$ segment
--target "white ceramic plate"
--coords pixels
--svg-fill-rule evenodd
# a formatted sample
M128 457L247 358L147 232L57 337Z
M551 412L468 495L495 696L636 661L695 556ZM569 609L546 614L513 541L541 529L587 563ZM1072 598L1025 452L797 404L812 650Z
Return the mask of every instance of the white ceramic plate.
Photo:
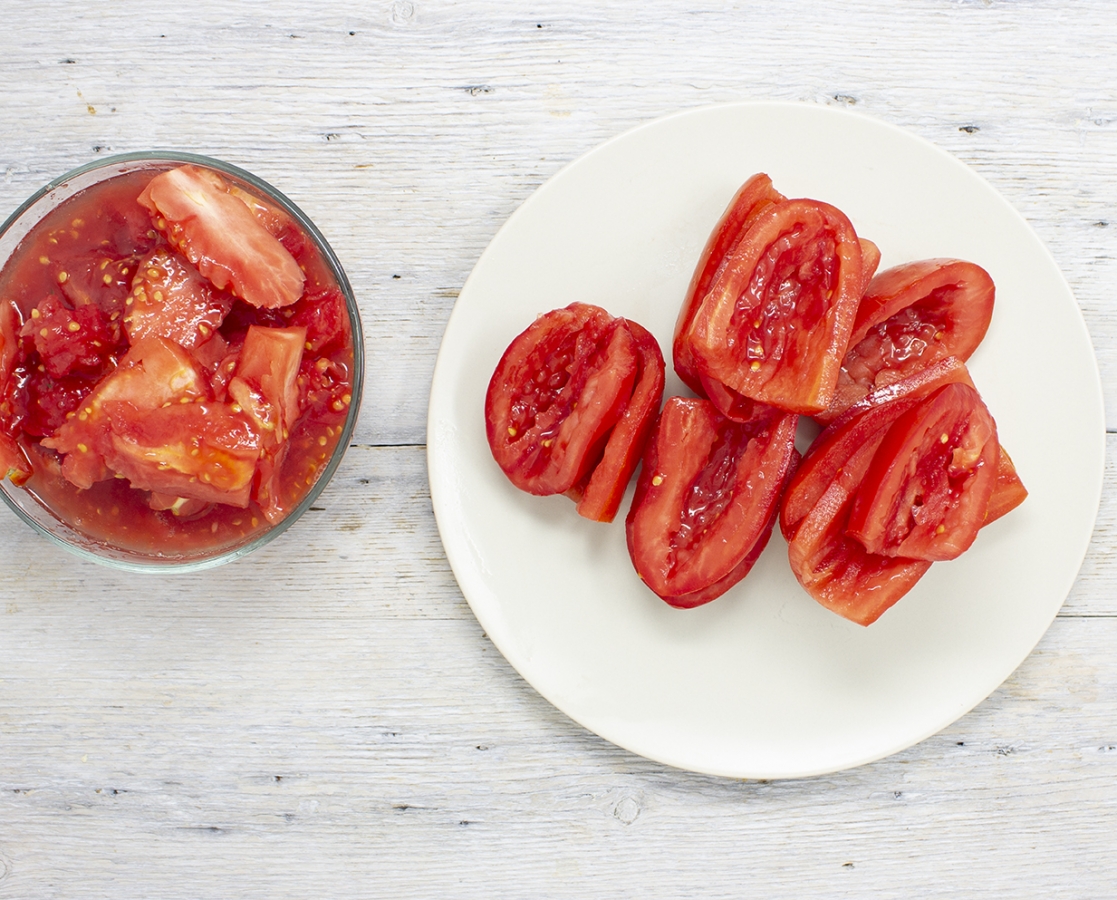
M479 260L457 301L439 353L429 409L428 460L434 510L451 566L481 626L517 671L557 708L601 736L640 755L693 771L745 778L794 777L836 771L895 753L946 727L990 694L1022 662L1049 626L1077 575L1096 517L1103 469L1104 421L1098 370L1079 309L1049 254L1023 219L981 178L950 155L898 128L846 111L808 105L764 103L709 107L660 119L606 142L550 179L509 219ZM531 497L514 489L494 463L484 435L483 402L488 380L505 346L539 314L578 300L639 321L657 336L669 361L672 327L695 263L712 227L739 184L760 170L786 195L824 199L845 211L860 234L879 243L883 267L921 258L955 256L982 264L997 283L996 309L988 336L971 361L972 374L1031 495L1022 507L984 531L962 559L936 565L904 599L866 630L819 607L795 582L778 531L752 573L721 599L693 611L672 610L640 584L626 554L623 514L609 526L582 520L565 497ZM667 395L685 393L669 366Z

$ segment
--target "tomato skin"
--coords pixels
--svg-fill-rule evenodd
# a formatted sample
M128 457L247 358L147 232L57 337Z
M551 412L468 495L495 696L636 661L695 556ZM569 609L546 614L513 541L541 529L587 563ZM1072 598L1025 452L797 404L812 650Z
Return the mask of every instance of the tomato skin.
M187 164L163 173L152 179L139 196L139 203L152 212L156 227L165 234L170 244L182 253L217 289L228 289L254 307L274 308L292 305L303 293L305 276L291 253L270 233L244 201L230 191L230 185L215 172Z
M742 579L750 569L771 534L781 491L799 456L793 447L797 415L759 406L751 422L739 424L720 415L708 400L673 397L667 401L647 447L632 507L626 520L626 539L635 570L650 589L672 606L690 608L712 601Z
M1028 493L1020 478L1010 457L1002 445L998 456L996 480L986 513L984 525L987 525L1007 514L1024 502Z
M822 423L832 421L840 412L875 389L895 383L949 355L964 361L970 357L987 332L993 311L995 287L988 273L974 263L951 259L931 259L901 265L876 275L865 290L839 375L836 393L828 408L814 417Z
M847 217L831 205L811 200L789 200L772 205L757 215L724 264L680 339L688 343L698 374L751 399L789 411L810 414L824 410L831 401L860 298L864 272L859 239Z
M540 316L510 344L495 369L486 394L485 410L487 437L495 460L515 487L537 496L566 493L584 481L600 458L609 435L627 407L640 367L640 358L630 329L599 307L576 303Z
M657 341L645 328L630 320L624 320L634 339L639 356L640 367L631 396L622 415L609 435L601 461L594 467L577 503L577 514L594 521L612 523L655 423L662 399L665 382L665 362Z
M850 512L846 533L860 541L869 552L935 561L954 559L971 546L984 522L996 478L999 447L995 423L976 391L963 383L944 386L899 416L885 434Z

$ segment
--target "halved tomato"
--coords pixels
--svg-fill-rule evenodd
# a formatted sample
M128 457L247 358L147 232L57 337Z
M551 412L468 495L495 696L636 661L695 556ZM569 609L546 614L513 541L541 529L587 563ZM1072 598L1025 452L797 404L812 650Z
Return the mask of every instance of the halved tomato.
M999 447L995 423L975 389L957 382L941 388L899 416L885 433L851 509L845 533L861 542L870 553L935 561L953 559L969 548L986 519L986 511L996 482Z
M487 438L495 460L514 486L534 495L563 494L585 482L600 460L609 437L632 398L642 358L630 328L597 306L578 303L541 315L509 345L495 369L486 393L485 410Z
M708 400L668 398L646 450L634 500L626 521L627 544L636 571L651 590L672 606L690 608L714 600L743 578L752 567L770 536L783 487L798 458L794 443L797 415L758 405L750 422L736 422L721 416Z
M948 357L908 378L870 394L844 412L817 437L790 482L781 505L780 527L789 544L789 559L796 578L819 603L851 620L867 626L900 599L928 569L932 559L915 559L870 551L850 530L850 515L864 485L875 477L879 483L890 469L888 460L901 442L902 430L892 437L893 451L882 446L900 420L909 415L909 422L923 420L927 405L944 392L976 392L964 363ZM994 461L995 483L979 525L984 525L1018 505L1027 494L1009 458L1000 447ZM881 508L892 508L883 491L875 492L871 486L865 490L881 499ZM902 508L902 493L895 496L896 509ZM943 448L941 429L934 437ZM880 465L877 476L870 476L871 468Z
M870 625L912 588L931 566L932 562L872 554L858 541L846 534L846 526L853 499L883 437L880 433L875 439L851 446L843 443L841 449L850 453L841 455L837 478L822 487L817 500L795 524L788 542L789 563L798 581L815 600L835 613L864 626ZM788 499L796 503L789 485Z
M858 308L856 320L838 378L837 391L829 407L815 417L821 422L830 422L844 409L874 390L899 381L947 356L966 361L985 336L992 316L995 288L988 272L971 262L948 259L932 259L902 265L880 273L871 280Z
M303 292L305 276L291 253L270 233L244 201L230 192L231 185L213 171L187 165L163 173L153 178L139 196L138 201L152 213L155 226L165 234L171 245L184 254L216 288L229 290L253 306L271 308L287 306L295 302Z
M699 306L739 241L760 212L787 198L774 189L770 177L763 173L758 173L747 180L734 196L713 230L699 259L676 323L672 351L675 371L687 386L701 395L703 390L686 335Z
M831 401L861 294L864 274L860 242L847 216L831 205L811 200L789 200L776 203L757 213L698 305L679 339L687 345L700 379L717 382L745 397L789 411L809 414L824 410Z
M657 341L645 328L630 320L623 320L633 337L639 356L639 369L631 396L619 420L609 435L601 461L593 468L585 485L572 489L577 495L577 513L594 521L610 522L614 519L630 480L639 462L659 411L665 384L665 363Z

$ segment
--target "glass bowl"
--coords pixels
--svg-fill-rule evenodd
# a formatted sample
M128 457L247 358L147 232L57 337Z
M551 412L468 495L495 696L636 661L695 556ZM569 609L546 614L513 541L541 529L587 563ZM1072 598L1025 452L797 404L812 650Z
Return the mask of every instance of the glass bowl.
M26 328L38 295L18 275L32 270L31 253L46 269L51 265L44 239L56 243L57 228L93 198L104 198L117 186L187 164L216 172L251 207L256 199L257 216L270 215L269 230L280 236L306 274L306 291L288 313L319 322L319 312L302 313L325 296L333 305L334 321L341 321L341 299L349 338L346 342L344 321L329 344L312 348L309 332L299 372L301 416L291 428L286 452L276 454L285 503L269 508L270 520L257 503L256 486L248 508L179 499L168 507L163 495L135 489L118 474L80 490L62 476L64 455L38 446L39 439L17 431L35 473L21 487L6 478L0 484L0 495L17 516L50 540L85 559L128 571L195 571L225 563L252 552L290 528L315 501L334 474L351 439L360 405L364 370L362 331L355 296L340 263L320 231L294 203L258 177L221 161L189 153L154 151L113 156L84 165L48 183L19 207L0 227L0 303L12 302L19 310L21 369L5 373L10 357L0 346L0 428L12 426L12 396L22 396L25 408L42 403L42 389L29 401L26 389L9 384L14 377L26 385L31 367L43 372L42 361L26 349L38 338ZM111 302L133 303L125 276L141 277L123 258L104 271L105 285L115 270L128 297ZM66 271L43 276L58 281L61 308L74 305L66 285ZM268 312L269 324L251 318L260 315L244 304L249 320L284 328L283 309ZM117 234L101 239L105 258L113 257ZM237 371L229 355L212 365L211 376L228 363L230 374ZM111 231L112 216L104 217L100 228ZM167 243L153 227L148 237ZM235 337L227 342L230 355L235 351ZM84 399L66 417L79 414ZM233 317L231 311L220 329L224 331ZM97 375L83 374L87 381L97 383ZM329 402L333 413L321 412ZM70 330L80 329L71 318Z

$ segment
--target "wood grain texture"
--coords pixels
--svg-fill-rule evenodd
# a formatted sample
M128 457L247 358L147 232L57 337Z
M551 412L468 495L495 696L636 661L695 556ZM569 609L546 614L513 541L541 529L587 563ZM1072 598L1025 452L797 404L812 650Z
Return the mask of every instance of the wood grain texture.
M300 524L250 558L210 572L173 579L124 575L70 559L6 515L0 517L5 577L0 593L0 898L590 897L1108 897L1117 880L1117 435L1110 437L1103 504L1083 570L1055 624L1021 668L981 706L938 735L885 761L828 777L776 783L736 782L672 770L620 751L566 719L521 680L481 632L447 567L431 511L423 451L428 387L445 321L477 257L513 210L563 165L621 131L673 110L746 98L849 105L930 139L979 171L1020 211L1046 243L1077 297L1098 355L1110 429L1117 431L1117 16L1110 0L943 0L784 2L537 3L460 2L88 4L57 1L6 5L0 43L0 212L6 214L48 179L100 155L162 146L210 154L252 170L284 191L317 222L343 261L361 303L370 375L357 437L334 481Z

